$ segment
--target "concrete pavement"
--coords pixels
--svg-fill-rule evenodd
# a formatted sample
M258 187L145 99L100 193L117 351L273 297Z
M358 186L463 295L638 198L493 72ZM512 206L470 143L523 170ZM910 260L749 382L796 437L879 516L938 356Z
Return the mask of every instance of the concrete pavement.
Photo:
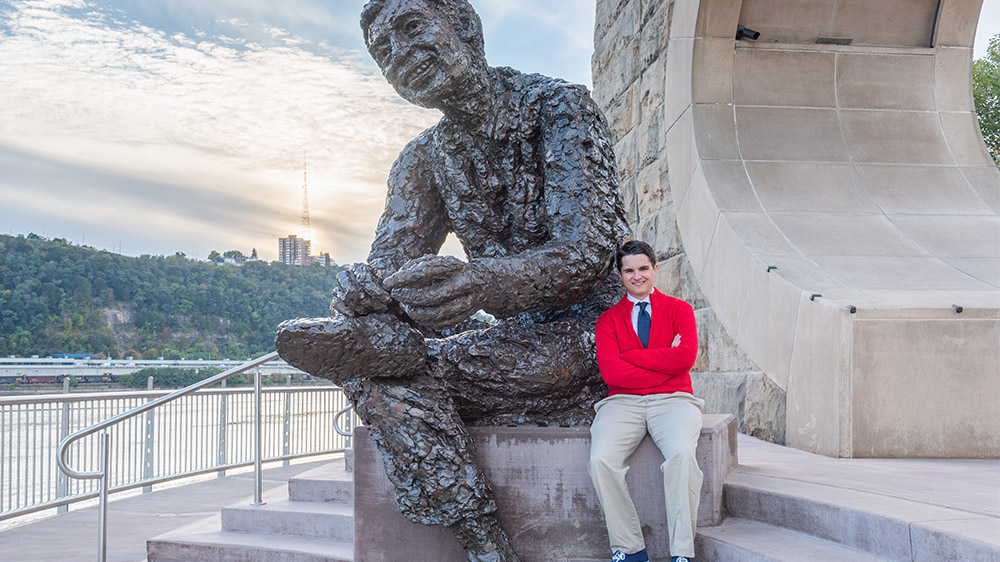
M242 500L251 501L253 494L253 472L194 483L116 500L113 495L108 510L108 562L138 562L146 559L146 539L218 514L222 508ZM4 562L61 562L97 560L97 510L95 506L76 510L23 525L0 532L0 559ZM329 462L325 460L265 469L263 484L265 493L283 487L291 477Z

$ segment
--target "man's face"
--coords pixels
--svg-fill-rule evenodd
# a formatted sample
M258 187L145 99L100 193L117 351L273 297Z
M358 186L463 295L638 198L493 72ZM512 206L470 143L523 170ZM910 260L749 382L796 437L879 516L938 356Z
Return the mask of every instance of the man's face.
M368 28L369 52L382 71L388 81L400 95L412 103L426 107L437 107L437 100L449 94L462 75L469 71L475 52L464 40L447 16L437 13L433 6L423 0L390 0Z
M622 256L621 268L617 273L625 287L628 294L641 301L653 291L653 283L658 266L651 263L649 257L644 254Z

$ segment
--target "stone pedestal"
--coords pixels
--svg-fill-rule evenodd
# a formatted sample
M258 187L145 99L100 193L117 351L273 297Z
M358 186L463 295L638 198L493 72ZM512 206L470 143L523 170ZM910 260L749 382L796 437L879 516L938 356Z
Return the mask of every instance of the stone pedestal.
M587 471L590 443L589 426L566 428L528 427L475 427L470 431L477 444L478 458L494 489L500 506L499 515L522 562L578 561L607 559L610 555L603 516ZM364 427L356 430L354 461L355 495L355 562L402 560L420 562L464 560L463 552L449 529L412 524L398 512L393 489L385 474L379 451L373 446ZM737 463L736 420L732 415L705 415L698 448L698 461L704 476L698 520L700 526L717 525L722 519L722 488L725 478ZM648 435L629 460L628 483L643 526L650 557L663 559L668 553L668 541L660 466L664 459Z

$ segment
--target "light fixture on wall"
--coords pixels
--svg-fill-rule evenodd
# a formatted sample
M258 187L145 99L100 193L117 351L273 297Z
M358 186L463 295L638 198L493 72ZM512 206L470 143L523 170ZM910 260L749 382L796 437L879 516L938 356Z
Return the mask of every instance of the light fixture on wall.
M760 37L760 33L754 30L747 28L742 25L738 25L736 35L737 40L743 39L756 40Z

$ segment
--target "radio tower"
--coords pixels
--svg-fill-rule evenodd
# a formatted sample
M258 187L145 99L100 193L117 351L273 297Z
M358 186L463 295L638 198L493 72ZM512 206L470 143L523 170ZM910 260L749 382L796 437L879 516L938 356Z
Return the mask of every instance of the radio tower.
M307 181L306 158L305 151L304 154L303 176L302 197L302 209L300 229L300 234L303 239L311 241L311 230L308 203Z

